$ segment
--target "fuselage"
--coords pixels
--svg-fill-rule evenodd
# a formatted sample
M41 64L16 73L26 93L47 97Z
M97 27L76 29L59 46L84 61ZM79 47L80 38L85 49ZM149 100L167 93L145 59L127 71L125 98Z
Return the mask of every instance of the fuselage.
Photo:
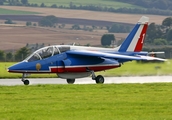
M9 68L9 72L24 73L37 73L35 74L42 73L79 73L93 71L98 72L96 71L101 71L114 68L120 67L120 63L114 59L93 57L92 58L85 56L72 56L67 54L66 52L72 50L78 51L81 50L98 51L111 53L114 52L114 49L110 48L87 47L81 46L75 46L63 45L57 46L59 45L53 45L55 46L50 46L42 48L38 50L33 53L28 57L24 60L19 63L14 65Z

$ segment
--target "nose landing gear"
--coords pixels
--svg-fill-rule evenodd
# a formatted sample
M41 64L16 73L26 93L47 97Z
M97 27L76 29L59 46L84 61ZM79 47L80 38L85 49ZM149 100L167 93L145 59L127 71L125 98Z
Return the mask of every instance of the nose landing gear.
M29 85L30 81L29 83L29 79L28 81L27 79L23 81L24 85Z
M24 73L23 72L22 79L21 81L25 84L23 85L29 85L30 82L28 82L30 81L24 78L28 75Z

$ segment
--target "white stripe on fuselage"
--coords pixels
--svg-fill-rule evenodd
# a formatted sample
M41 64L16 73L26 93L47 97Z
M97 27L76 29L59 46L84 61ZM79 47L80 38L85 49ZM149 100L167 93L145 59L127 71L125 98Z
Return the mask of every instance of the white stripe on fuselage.
M119 66L121 64L99 64L95 65L82 65L68 66L50 66L49 69L54 68L75 68L78 67L76 68L81 67L100 67L113 66Z

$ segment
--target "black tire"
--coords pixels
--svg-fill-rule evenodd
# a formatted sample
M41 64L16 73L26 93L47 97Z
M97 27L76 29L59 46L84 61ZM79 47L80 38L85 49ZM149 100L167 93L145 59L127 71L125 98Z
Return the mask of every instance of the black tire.
M24 85L29 85L29 80L25 80L23 81Z
M95 79L97 84L103 84L104 82L104 77L102 75L98 75Z
M70 84L74 84L75 80L76 79L67 79L67 83Z

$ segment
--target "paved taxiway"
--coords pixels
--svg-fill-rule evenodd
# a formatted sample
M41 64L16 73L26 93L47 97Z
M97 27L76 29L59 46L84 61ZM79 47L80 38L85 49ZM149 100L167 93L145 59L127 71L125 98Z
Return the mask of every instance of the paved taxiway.
M136 77L105 77L105 84L116 83L114 84L127 83L153 83L168 82L172 82L172 76L141 76L143 77L138 76ZM30 85L41 84L67 84L67 83L65 79L55 78L39 78L35 79L31 78L28 80L30 81ZM5 85L9 86L14 85L23 85L23 84L20 79L0 79L0 85ZM76 79L75 84L95 84L95 81L90 78L92 77L88 77L86 78Z

